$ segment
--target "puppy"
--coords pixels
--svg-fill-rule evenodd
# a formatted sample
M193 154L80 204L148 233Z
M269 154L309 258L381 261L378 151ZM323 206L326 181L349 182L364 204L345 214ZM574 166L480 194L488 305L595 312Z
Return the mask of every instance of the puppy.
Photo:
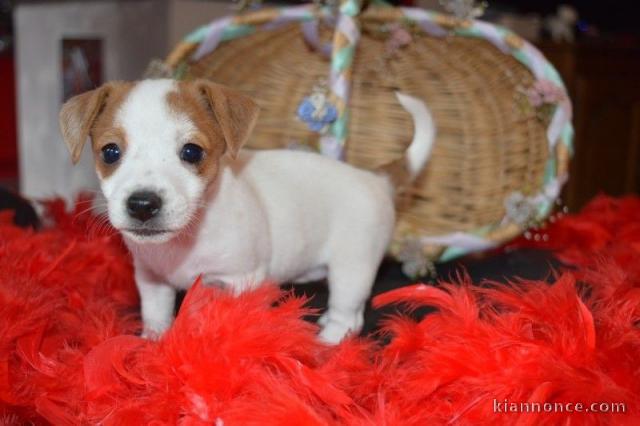
M317 154L283 150L241 151L253 128L258 115L258 107L249 97L208 81L177 82L170 80L147 80L138 82L114 82L75 97L64 104L60 113L61 130L74 164L79 160L85 141L90 138L102 191L107 201L108 216L113 226L121 232L134 260L135 278L140 295L145 336L159 336L172 324L176 290L189 288L199 275L207 283L221 283L239 290L267 281L278 282L302 282L328 278L330 292L328 309L319 321L322 327L319 338L330 343L339 342L348 332L357 333L363 325L363 312L379 265L392 236L395 221L393 188L389 178L352 167ZM416 123L416 136L408 152L407 167L413 175L426 163L433 137L433 127L429 113L420 101L402 95L399 100L415 117L422 114L423 120Z

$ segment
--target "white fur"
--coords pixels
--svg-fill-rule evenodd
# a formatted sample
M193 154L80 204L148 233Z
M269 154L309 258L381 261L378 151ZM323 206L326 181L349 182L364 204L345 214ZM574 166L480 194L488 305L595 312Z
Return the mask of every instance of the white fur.
M176 290L189 288L200 274L206 283L222 283L237 290L259 284L265 280L280 282L301 282L328 277L330 294L328 310L320 320L322 340L333 343L338 342L349 332L357 332L362 328L365 303L370 294L376 272L391 239L395 221L393 190L387 178L311 153L278 150L253 152L244 150L236 161L223 156L217 180L208 186L177 155L194 127L187 118L170 112L165 101L166 94L174 88L172 81L143 81L130 94L117 117L117 123L126 130L128 145L120 164L113 174L102 181L102 188L108 202L109 217L115 227L121 229L134 258L136 282L141 296L142 314L146 335L160 334L171 325ZM153 237L140 237L124 230L132 225L125 208L125 201L132 192L148 188L160 193L164 203L158 221L174 233ZM429 115L426 127L416 124L416 137L410 150L414 157L407 159L414 173L427 161L433 136L428 128L432 123ZM413 100L411 112L416 120L424 120L425 111Z
M436 128L431 114L425 103L418 99L396 91L396 96L401 105L412 115L414 126L414 138L406 153L407 162L407 166L412 179L414 179L423 169L430 156L436 134Z
M114 125L125 129L128 144L117 170L113 175L101 181L101 188L108 202L109 217L113 225L124 232L125 236L136 238L125 230L128 226L130 219L126 211L126 200L135 190L145 189L157 192L163 199L161 218L166 229L179 230L186 226L198 205L200 196L205 186L202 180L189 169L183 165L178 155L181 147L189 141L189 134L196 129L186 116L179 116L169 110L166 100L167 94L175 89L175 83L170 80L147 80L136 85L122 106L115 119ZM170 235L154 237L158 241L169 239Z

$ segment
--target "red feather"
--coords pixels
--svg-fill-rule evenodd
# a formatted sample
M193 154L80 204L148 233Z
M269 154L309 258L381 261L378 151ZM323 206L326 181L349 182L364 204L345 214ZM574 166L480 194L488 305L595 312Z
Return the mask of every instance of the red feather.
M147 341L135 336L142 326L137 318L138 300L130 258L118 236L102 220L86 213L87 199L81 199L70 214L60 200L47 203L48 215L56 226L37 232L15 228L5 213L0 218L0 424L229 425L303 425L546 424L638 424L640 420L640 251L640 199L632 197L621 199L599 197L578 216L567 216L546 228L550 241L513 243L550 248L573 268L558 274L554 283L519 281L506 285L490 283L475 287L467 277L434 286L414 285L375 297L374 306L396 303L437 308L418 322L401 315L386 320L384 330L392 339L386 347L367 340L351 339L331 349L316 340L317 327L301 319L310 313L302 300L269 284L237 296L198 281L188 292L174 325L159 341ZM625 403L627 413L495 413L494 402L522 403Z

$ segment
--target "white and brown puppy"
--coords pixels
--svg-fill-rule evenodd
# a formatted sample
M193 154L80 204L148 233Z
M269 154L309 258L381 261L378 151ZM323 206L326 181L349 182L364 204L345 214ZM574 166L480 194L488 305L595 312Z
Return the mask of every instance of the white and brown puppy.
M147 80L139 82L115 82L75 97L64 104L60 114L62 132L75 164L79 158L86 140L90 138L102 190L107 201L109 220L121 233L134 258L136 282L141 296L142 317L146 335L159 335L172 324L176 290L189 288L197 277L202 274L204 282L225 284L240 289L268 280L278 282L303 282L328 277L330 294L328 310L321 319L321 338L328 342L339 342L347 333L359 331L363 324L363 312L380 262L390 241L395 221L392 186L387 178L315 154L282 150L262 151L239 151L249 136L258 115L258 108L250 98L224 87L207 81L179 82L168 80ZM400 96L400 102L414 115L423 117L417 122L415 140L407 152L408 168L414 173L426 163L433 137L433 127L429 113L419 100Z

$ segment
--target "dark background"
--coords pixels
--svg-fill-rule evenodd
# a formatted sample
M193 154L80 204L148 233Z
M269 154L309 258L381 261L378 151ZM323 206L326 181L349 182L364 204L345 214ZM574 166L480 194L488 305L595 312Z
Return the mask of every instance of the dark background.
M490 7L497 7L506 10L512 10L523 13L539 13L543 15L553 13L559 4L566 4L574 6L579 12L582 20L590 23L598 27L605 32L623 33L627 32L636 34L640 33L640 26L638 16L640 9L640 3L632 0L603 1L587 0L570 1L546 0L507 0L497 1L489 1Z

